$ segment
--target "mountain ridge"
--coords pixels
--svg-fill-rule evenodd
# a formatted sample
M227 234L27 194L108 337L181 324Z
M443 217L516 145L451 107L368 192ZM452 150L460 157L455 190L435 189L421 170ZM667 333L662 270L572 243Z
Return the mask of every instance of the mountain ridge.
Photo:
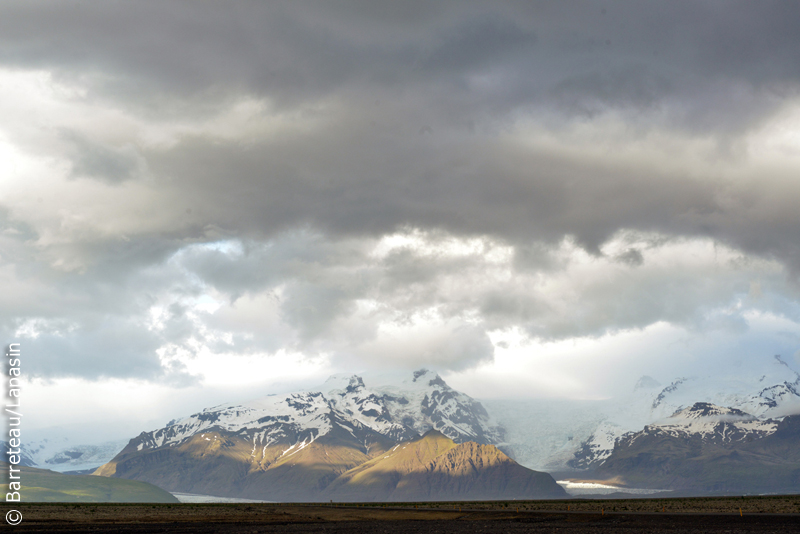
M665 387L647 375L641 378L632 393L608 407L608 414L599 421L592 433L579 443L571 457L566 460L566 467L574 469L594 469L603 463L612 453L615 443L631 433L635 433L645 426L664 422L678 412L701 402L747 413L755 420L766 421L800 413L800 374L789 366L780 356L776 355L771 358L758 360L748 369L732 374L723 374L718 371L712 375L685 376L674 379Z
M481 403L449 387L437 374L421 368L402 384L368 388L357 375L329 379L322 391L308 391L265 397L244 403L220 405L172 422L165 427L138 435L112 460L98 469L95 474L148 481L171 491L283 501L340 500L347 494L358 500L374 500L378 494L385 498L434 499L439 494L454 498L479 495L520 498L566 495L549 475L533 471L516 463L489 442L501 439L504 430L494 424ZM420 456L400 470L386 461L411 446ZM383 492L367 491L353 481L379 478ZM454 449L453 457L439 458Z
M740 410L703 403L696 404L678 412L664 422L645 426L641 431L629 433L617 440L611 453L593 471L594 476L620 479L628 485L637 487L708 492L725 491L729 492L800 491L800 415L787 416L780 419L759 419Z

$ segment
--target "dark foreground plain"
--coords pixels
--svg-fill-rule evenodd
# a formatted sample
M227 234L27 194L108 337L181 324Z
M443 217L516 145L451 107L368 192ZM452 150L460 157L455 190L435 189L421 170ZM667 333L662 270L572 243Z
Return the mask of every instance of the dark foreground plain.
M1 530L35 533L84 532L132 534L155 532L204 533L314 533L337 534L383 533L387 534L426 533L432 534L558 532L579 534L605 532L661 532L674 534L707 532L734 533L767 533L800 532L800 496L770 496L763 497L660 499L569 501L427 503L298 505L290 504L53 504L23 503L15 507L22 515L22 523L12 527L2 523ZM2 509L3 514L13 507L6 505Z

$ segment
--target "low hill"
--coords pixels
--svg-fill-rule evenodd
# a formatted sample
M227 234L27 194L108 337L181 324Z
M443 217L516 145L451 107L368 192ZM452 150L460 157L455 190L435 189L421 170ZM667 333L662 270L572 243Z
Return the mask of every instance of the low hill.
M494 446L469 442L457 444L437 431L430 431L414 441L398 444L384 454L346 472L327 487L324 493L334 499L342 501L406 501L527 499L562 498L568 495L548 474L530 470L516 463Z
M26 466L20 468L21 502L106 502L129 503L175 503L179 502L174 496L158 487L145 482L87 475L68 475L46 470ZM9 463L0 462L0 479L7 491L9 480Z

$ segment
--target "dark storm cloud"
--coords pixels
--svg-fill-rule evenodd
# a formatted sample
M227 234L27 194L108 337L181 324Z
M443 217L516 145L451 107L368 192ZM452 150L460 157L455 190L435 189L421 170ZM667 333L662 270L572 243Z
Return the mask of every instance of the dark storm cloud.
M233 98L251 94L295 110L333 96L346 107L326 128L276 141L222 142L218 139L186 138L168 152L144 155L148 163L205 221L233 232L249 228L274 232L309 223L327 232L378 233L409 224L471 234L489 233L518 242L572 235L592 251L622 227L711 236L761 254L772 254L792 263L798 262L798 242L765 211L754 215L743 233L719 202L718 184L664 175L656 168L595 168L593 161L582 162L504 145L496 134L521 118L541 118L544 125L622 112L633 127L686 130L685 135L716 131L720 143L763 122L798 90L800 39L787 4L717 3L501 3L488 7L467 2L426 4L380 9L366 3L319 4L297 3L250 4L7 3L0 26L2 61L16 67L50 69L63 77L82 80L92 92L125 105L178 115L210 113ZM131 161L84 142L74 167L113 182L131 174Z
M468 20L462 25L447 29L440 42L416 60L413 68L435 75L450 72L459 74L479 70L483 70L498 63L504 63L518 58L520 53L529 52L536 39L533 33L522 29L512 21L491 17L487 19Z
M404 226L439 228L458 234L488 234L520 244L538 240L554 243L571 234L592 253L620 228L661 231L675 235L707 235L792 261L798 244L789 227L779 228L780 220L793 220L794 204L767 206L750 215L749 229L760 236L758 241L744 243L739 229L731 225L740 215L735 206L724 205L718 182L659 168L657 162L644 168L625 162L603 161L578 154L554 155L540 149L505 144L491 136L423 139L411 132L395 134L377 131L348 116L314 133L267 142L256 146L188 139L167 152L148 154L149 165L157 173L171 178L165 185L171 196L201 207L198 213L224 228L234 228L255 236L271 235L294 226L309 225L333 234L379 235ZM751 202L758 203L761 191L752 190L733 193L753 195Z
M780 2L681 2L659 3L611 2L602 5L592 2L545 3L505 2L488 5L468 2L405 3L403 8L376 6L368 2L172 3L11 2L4 5L0 29L3 63L19 67L49 69L68 77L96 75L87 82L132 104L156 105L163 96L172 108L180 98L213 99L232 94L252 92L294 104L359 87L388 92L385 97L406 89L430 93L417 95L421 106L438 91L469 94L468 105L490 113L529 105L547 108L555 102L579 109L594 105L634 106L668 104L696 112L703 106L732 98L729 93L742 90L755 93L743 103L767 113L770 107L763 100L764 93L794 91L798 77L795 58L800 50L794 6ZM471 74L503 75L496 86L480 88L468 82ZM717 120L723 118L723 109L711 110Z

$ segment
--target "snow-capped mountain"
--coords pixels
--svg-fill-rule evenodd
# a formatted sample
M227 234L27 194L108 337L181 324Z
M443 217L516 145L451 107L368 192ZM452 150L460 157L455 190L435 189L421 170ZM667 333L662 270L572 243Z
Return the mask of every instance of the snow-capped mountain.
M166 427L142 434L134 439L137 450L177 445L198 434L216 429L246 437L253 445L253 451L266 448L275 443L286 443L301 449L336 428L341 428L366 445L368 434L377 434L395 442L410 439L433 428L458 443L470 441L487 444L500 443L503 438L503 429L495 424L481 404L468 396L452 389L436 373L423 369L399 383L367 387L360 376L334 375L316 390L280 395L273 395L240 404L228 404L206 409L183 419L170 421Z
M632 433L636 433L647 425L670 425L680 413L698 415L691 410L700 403L722 407L733 411L726 416L732 417L734 412L748 414L753 419L752 425L759 426L760 422L800 413L800 374L794 370L778 355L768 359L740 363L728 369L709 374L675 378L665 386L650 377L642 377L630 395L601 404L598 408L603 412L603 419L589 437L582 442L568 462L568 467L580 469L595 467L602 464L610 455L616 443ZM711 421L709 412L702 419L704 425Z
M616 479L632 485L665 489L680 489L704 492L781 491L796 492L800 486L800 415L788 416L779 419L761 419L740 410L701 402L677 412L659 423L647 425L640 431L628 433L616 440L612 452L596 465L593 474L599 477Z
M147 481L172 491L286 501L310 501L336 499L372 500L382 495L386 498L434 499L446 494L458 499L470 495L496 495L506 498L538 498L565 495L550 475L529 470L508 457L492 444L503 440L503 429L496 425L479 402L449 387L437 374L423 369L399 381L368 386L362 376L333 376L319 388L290 394L272 395L249 402L217 406L176 421L160 429L143 433L131 440L122 451L93 474ZM435 490L438 485L451 488L446 492Z
M772 419L760 420L754 416L734 408L722 407L707 403L699 402L688 408L678 411L660 424L647 425L640 433L629 434L622 440L623 444L631 443L643 435L662 433L674 437L691 439L696 437L705 443L712 443L721 445L754 440L773 434L777 430L778 421Z
M778 356L742 367L661 381L643 376L627 396L603 401L489 401L485 405L449 387L437 374L423 369L398 380L378 380L373 376L341 375L330 377L322 386L289 394L271 395L249 402L220 405L168 423L165 427L139 435L95 474L148 481L172 490L217 495L293 500L324 498L327 487L348 471L391 456L405 444L434 429L457 444L475 442L498 446L522 466L538 470L592 469L612 476L613 468L629 474L642 484L649 484L643 458L655 458L668 469L676 468L680 481L662 480L661 484L690 488L692 464L696 470L706 456L717 467L736 460L737 447L745 447L743 461L755 475L763 471L755 446L763 447L770 459L780 458L781 447L797 447L793 431L799 418L789 414L800 413L800 376ZM710 471L704 489L718 484L725 467ZM793 487L792 479L780 480L787 487ZM779 469L769 476L782 477ZM682 451L677 457L669 451Z
M602 421L587 440L582 443L577 451L574 451L573 456L566 462L569 467L577 469L585 469L600 465L610 456L615 446L616 442L628 434L623 428L607 421Z
M703 402L698 402L691 406L678 411L666 419L644 426L643 430L620 433L620 427L606 423L601 423L592 435L575 454L569 465L576 468L588 468L601 466L610 457L616 447L629 447L636 441L645 436L663 435L688 440L698 440L703 443L723 445L763 438L775 432L779 421L772 419L763 420L734 408L723 407Z

